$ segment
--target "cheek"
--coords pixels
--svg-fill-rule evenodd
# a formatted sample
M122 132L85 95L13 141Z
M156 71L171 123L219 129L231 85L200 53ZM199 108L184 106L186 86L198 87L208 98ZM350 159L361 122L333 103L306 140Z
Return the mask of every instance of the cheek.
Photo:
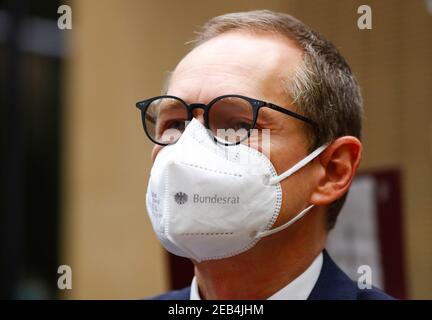
M269 157L276 170L279 175L283 173L305 157L307 156L307 152L304 141L301 137L291 136L290 140L285 137L280 137L272 134L269 145L270 149L265 151L266 156Z
M287 178L281 181L282 193L282 204L280 213L275 225L276 226L283 224L292 218L302 210L308 206L308 200L310 196L311 174L309 166L307 165ZM271 157L270 159L279 175L289 169L302 159L307 156L307 152L304 141L301 139L296 139L294 137L288 143L286 138L278 140L277 138L272 138L271 149Z
M275 225L276 226L284 223L291 219L301 211L309 205L308 199L310 198L311 191L311 187L310 175L306 166L304 168L282 181L281 180L282 194L282 204L280 213Z
M152 150L151 156L152 162L154 162L156 158L156 157L159 152L163 147L164 146L156 145L155 145Z

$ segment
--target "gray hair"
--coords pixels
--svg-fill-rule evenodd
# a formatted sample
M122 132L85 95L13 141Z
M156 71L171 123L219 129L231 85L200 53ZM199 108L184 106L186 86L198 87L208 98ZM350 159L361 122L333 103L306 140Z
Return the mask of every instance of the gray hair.
M309 152L321 145L342 136L350 135L361 139L361 125L363 113L362 100L358 84L349 66L333 44L299 20L287 14L263 10L231 13L215 17L208 21L197 34L196 38L192 42L195 47L217 36L229 31L266 32L278 34L295 41L303 51L303 61L296 69L292 78L282 82L287 93L294 100L294 105L299 112L315 121L319 125L315 131L305 126L306 133L309 139ZM347 193L345 195L331 204L328 209L328 230L332 229L336 222L337 217L345 201Z

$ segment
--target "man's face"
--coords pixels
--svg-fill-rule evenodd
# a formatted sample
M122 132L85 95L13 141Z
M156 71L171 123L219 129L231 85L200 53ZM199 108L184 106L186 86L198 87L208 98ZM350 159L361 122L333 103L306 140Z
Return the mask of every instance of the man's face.
M251 34L240 32L229 32L212 39L199 46L189 53L177 66L172 76L167 94L177 96L181 98L188 103L202 103L206 104L216 97L227 94L238 94L261 100L267 101L294 111L294 106L290 106L292 102L283 86L283 81L289 81L296 67L302 62L302 51L292 42L278 35L266 34ZM260 150L268 156L276 169L277 173L281 174L307 155L307 141L304 124L299 120L268 108L261 108L255 128L260 129L269 129L270 135L270 152ZM282 224L309 205L311 171L307 166L282 182L283 199L281 212L275 226ZM162 146L155 146L152 154L153 162ZM203 123L202 110L197 110L195 117Z

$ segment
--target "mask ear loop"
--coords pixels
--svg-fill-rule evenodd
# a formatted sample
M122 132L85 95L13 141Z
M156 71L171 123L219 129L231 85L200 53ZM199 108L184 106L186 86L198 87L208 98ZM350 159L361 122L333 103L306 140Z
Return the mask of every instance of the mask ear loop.
M272 178L270 179L269 180L268 184L272 185L278 183L283 180L287 178L299 170L315 158L320 154L327 148L329 144L325 144L315 150L303 159L297 163L292 167L280 175Z
M259 238L265 237L283 230L291 225L300 219L314 207L314 205L310 205L310 206L301 211L300 213L290 220L284 224L277 227L273 229L265 231L260 232L255 235Z
M283 180L287 178L299 170L315 158L320 154L327 148L329 144L325 144L315 150L310 154L282 174L269 180L270 185L276 184ZM257 233L256 237L260 238L271 235L287 228L300 219L314 207L313 204L304 209L293 218L287 222L273 229L264 231Z

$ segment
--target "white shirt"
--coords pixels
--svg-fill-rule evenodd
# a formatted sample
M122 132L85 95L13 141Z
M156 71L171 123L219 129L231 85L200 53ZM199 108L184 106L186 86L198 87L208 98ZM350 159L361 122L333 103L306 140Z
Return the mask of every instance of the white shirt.
M284 287L272 295L266 300L306 300L310 294L317 281L320 274L323 262L323 255L321 252L315 259L309 267L300 275ZM199 293L196 277L193 277L191 285L190 300L201 300Z

